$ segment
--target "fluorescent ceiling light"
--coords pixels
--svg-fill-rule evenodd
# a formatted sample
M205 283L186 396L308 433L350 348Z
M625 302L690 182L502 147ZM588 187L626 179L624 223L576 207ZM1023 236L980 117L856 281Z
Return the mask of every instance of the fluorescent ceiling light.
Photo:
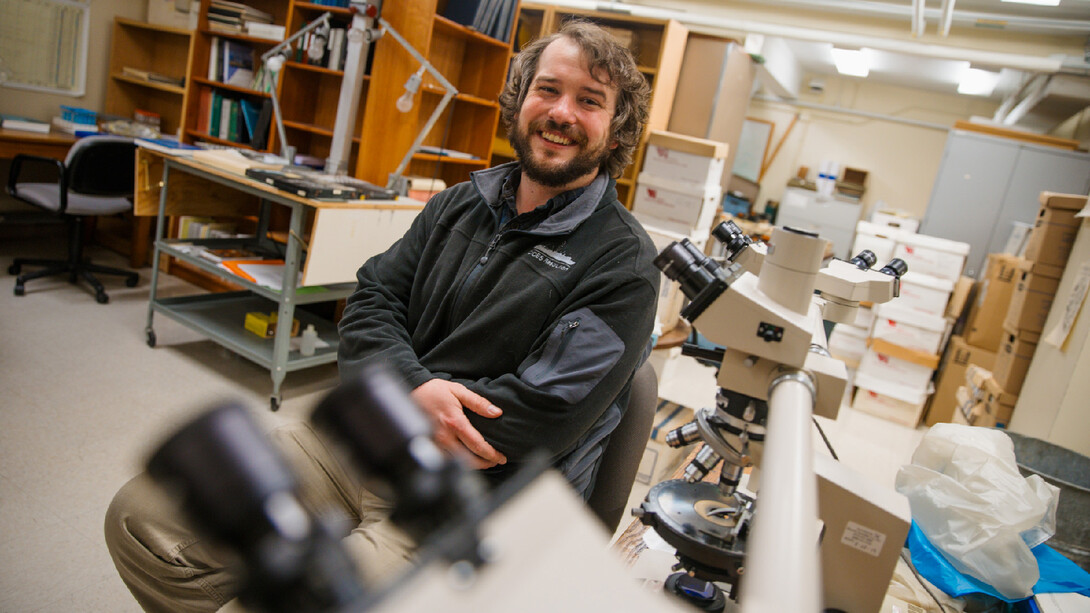
M869 74L870 62L868 57L863 49L856 50L840 49L833 47L832 54L838 73L849 76L865 77Z
M986 96L991 95L999 79L1000 73L977 69L970 68L965 71L960 82L957 90L959 94Z
M1036 5L1047 6L1057 6L1060 4L1060 0L1001 0L1004 2L1008 2L1015 3Z

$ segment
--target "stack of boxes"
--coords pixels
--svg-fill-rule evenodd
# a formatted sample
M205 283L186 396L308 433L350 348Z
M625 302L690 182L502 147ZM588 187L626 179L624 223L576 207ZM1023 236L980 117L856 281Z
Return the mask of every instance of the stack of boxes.
M725 143L707 140L664 131L650 131L645 153L643 170L638 177L632 212L645 228L660 252L673 242L688 238L698 249L705 250L714 220L719 210L722 196L720 184L728 149ZM661 282L658 306L658 319L664 332L676 327L684 298L677 285L664 277Z
M858 224L852 254L867 248L876 254L879 267L895 257L905 260L909 271L902 278L900 296L890 302L874 306L871 317L862 317L868 327L836 325L830 338L830 352L851 366L858 355L858 365L853 381L856 391L852 404L853 408L912 427L916 426L934 388L932 378L938 366L957 312L967 296L971 282L960 277L970 247L965 243L919 234L904 219L882 216ZM844 352L846 346L854 347L856 354ZM897 225L884 225L895 220Z
M936 396L927 419L928 425L948 421L984 426L1006 425L1011 417L1049 313L1079 227L1075 214L1086 205L1086 196L1041 192L1038 216L1021 254L989 254L985 278L981 281L967 321L964 339L954 338L963 352L973 354L963 360L980 368L966 370L964 366L944 369Z

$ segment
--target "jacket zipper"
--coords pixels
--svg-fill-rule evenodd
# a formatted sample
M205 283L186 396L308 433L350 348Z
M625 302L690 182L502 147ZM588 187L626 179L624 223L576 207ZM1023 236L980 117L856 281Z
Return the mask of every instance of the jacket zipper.
M458 290L454 304L449 313L457 313L463 300L465 294L472 285L476 277L481 273L491 254L498 244L505 231L501 229L490 241L485 252L463 280Z
M549 365L548 370L553 370L561 358L570 342L575 330L580 324L580 319L569 321L567 327L561 331L561 337L559 346Z

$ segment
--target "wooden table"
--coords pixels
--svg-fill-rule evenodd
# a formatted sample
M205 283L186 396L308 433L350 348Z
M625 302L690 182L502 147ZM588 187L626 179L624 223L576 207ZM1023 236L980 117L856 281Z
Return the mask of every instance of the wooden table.
M0 158L12 158L18 154L36 155L60 160L64 160L69 149L76 140L75 136L52 131L45 134L27 131L0 128Z

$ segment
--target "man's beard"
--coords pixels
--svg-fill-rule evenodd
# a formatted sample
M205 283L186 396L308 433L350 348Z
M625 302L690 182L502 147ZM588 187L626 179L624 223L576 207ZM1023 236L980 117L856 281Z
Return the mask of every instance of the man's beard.
M597 149L584 149L564 164L557 166L548 166L537 162L534 157L529 135L538 131L543 126L539 123L528 126L526 132L521 131L516 123L509 131L509 140L520 162L522 171L532 180L547 187L560 188L600 169L612 151L605 145ZM543 127L547 130L559 132L585 146L585 137L576 134L550 120L545 120Z

